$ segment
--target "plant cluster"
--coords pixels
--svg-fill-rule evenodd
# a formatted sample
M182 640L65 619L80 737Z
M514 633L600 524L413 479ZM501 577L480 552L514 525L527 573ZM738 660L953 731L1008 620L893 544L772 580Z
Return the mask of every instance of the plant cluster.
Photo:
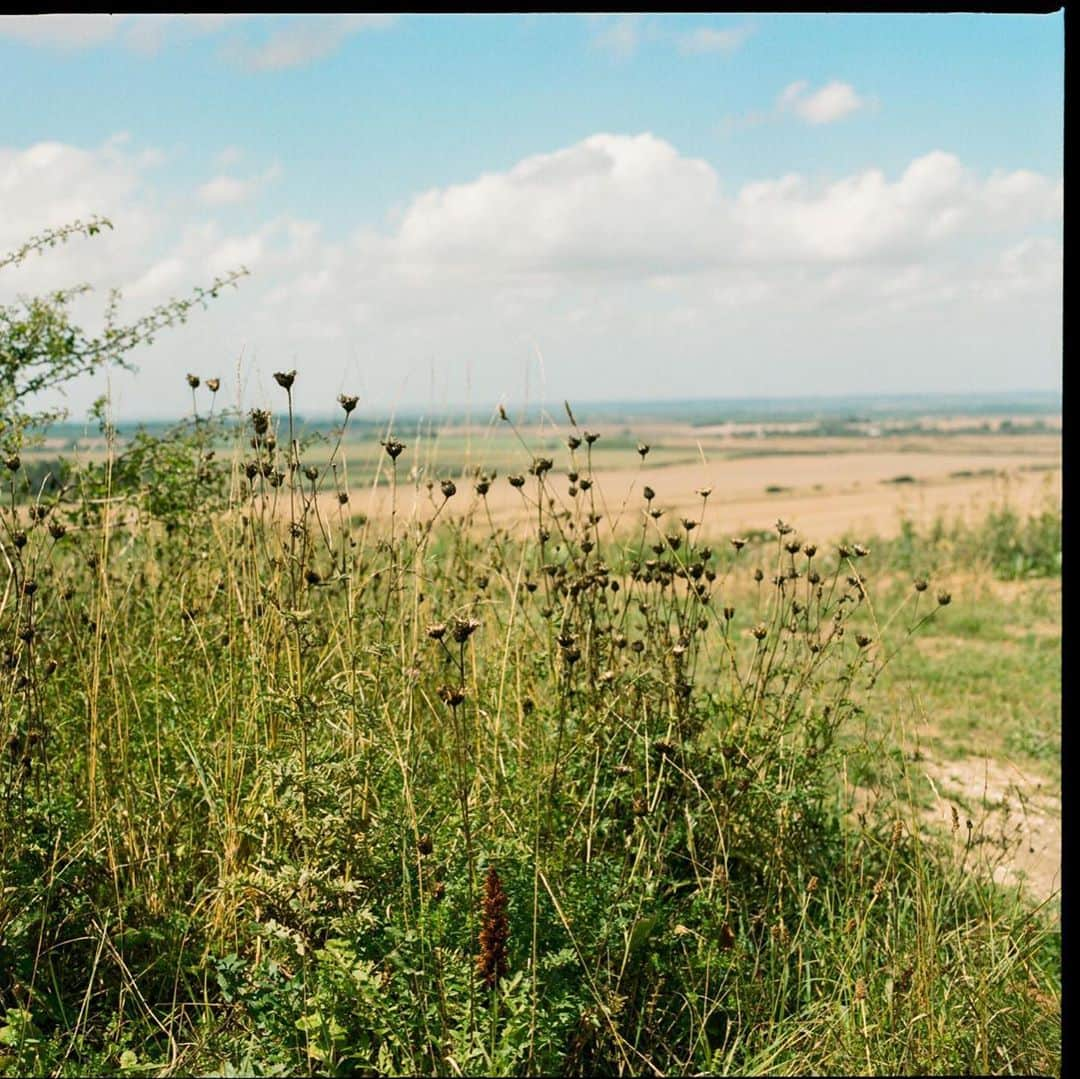
M918 577L890 616L874 610L866 574L872 553L858 542L820 549L780 520L766 537L701 540L710 490L694 516L671 521L654 489L613 512L595 483L591 450L601 435L568 419L565 459L522 448L521 471L409 479L407 444L390 429L381 441L390 505L381 517L354 519L341 440L357 400L343 395L340 432L317 461L294 424L295 372L280 372L281 413L199 414L216 381L189 377L196 413L162 438L114 439L106 462L75 469L49 497L29 497L22 462L9 456L2 529L6 576L0 607L3 808L0 812L0 1004L8 1011L0 1060L7 1069L91 1072L100 1067L288 1073L694 1073L703 1071L996 1069L1045 1070L1055 1022L1050 934L1032 911L963 873L887 799L855 823L843 778L873 748L859 739L877 678L909 636L951 602L950 592ZM495 482L518 490L526 529L495 527L486 506ZM399 492L412 482L427 498L406 515Z

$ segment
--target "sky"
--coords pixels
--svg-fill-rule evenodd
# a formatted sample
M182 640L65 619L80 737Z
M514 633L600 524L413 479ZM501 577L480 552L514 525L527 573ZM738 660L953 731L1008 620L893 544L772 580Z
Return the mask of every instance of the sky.
M120 418L179 416L191 403L185 374L216 377L246 406L279 403L271 372L297 368L297 408L331 413L337 393L357 393L369 411L538 402L1060 389L1061 379L1064 22L1062 12L1048 15L226 16L0 16L0 255L42 229L103 214L115 227L0 272L0 303L85 281L95 287L75 310L88 329L98 326L111 287L122 289L122 313L131 318L243 265L250 276L132 357L139 372L101 374L69 387L64 400L76 419L106 389Z

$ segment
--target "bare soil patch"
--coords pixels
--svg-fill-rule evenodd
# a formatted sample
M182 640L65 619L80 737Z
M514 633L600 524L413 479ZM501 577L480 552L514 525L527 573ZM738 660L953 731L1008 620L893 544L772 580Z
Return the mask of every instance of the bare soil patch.
M1021 769L1010 761L971 757L948 762L922 761L921 766L935 793L934 803L922 812L928 825L954 832L958 856L987 868L1001 885L1023 886L1037 902L1050 899L1060 890L1062 862L1061 796L1045 779ZM958 814L954 823L953 806Z

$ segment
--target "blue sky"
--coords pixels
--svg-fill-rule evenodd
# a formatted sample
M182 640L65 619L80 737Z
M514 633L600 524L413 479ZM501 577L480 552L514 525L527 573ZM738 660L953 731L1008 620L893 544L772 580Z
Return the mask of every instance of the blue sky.
M138 358L140 374L111 381L122 411L155 414L184 408L188 366L241 373L249 394L259 396L274 368L300 367L316 409L320 396L355 386L373 407L520 396L526 372L552 399L1048 388L1060 385L1063 19L1061 15L824 15L186 18L0 17L0 249L40 227L99 211L118 228L0 280L0 296L80 279L123 287L132 314L239 260L253 271L239 290ZM101 380L70 395L74 410L101 391Z

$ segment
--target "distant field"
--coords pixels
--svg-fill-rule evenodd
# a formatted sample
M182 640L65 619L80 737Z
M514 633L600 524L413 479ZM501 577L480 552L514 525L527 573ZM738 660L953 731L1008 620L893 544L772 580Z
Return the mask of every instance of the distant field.
M731 534L770 527L778 517L796 523L803 533L823 540L846 534L894 535L905 518L922 524L938 517L974 519L990 505L1006 502L1025 513L1061 497L1061 440L1059 434L945 436L934 434L848 438L761 437L752 439L697 431L673 425L646 427L636 434L602 432L592 452L593 495L617 526L640 522L645 485L656 491L656 505L673 518L698 518L705 534ZM535 484L531 477L521 492L509 486L507 475L526 472L532 456L504 428L458 431L435 438L399 436L408 446L399 461L397 512L426 514L443 501L437 482L451 477L461 491L444 511L451 516L463 513L475 499L471 479L478 469L498 474L485 499L493 520L505 525L530 516ZM349 442L347 449L352 511L378 517L389 512L388 468L379 446ZM569 508L570 454L562 436L530 430L521 433L529 448L553 458L552 491ZM580 448L576 455L578 472L585 475L587 461ZM705 511L696 491L712 489ZM644 460L636 450L639 439L650 447Z

